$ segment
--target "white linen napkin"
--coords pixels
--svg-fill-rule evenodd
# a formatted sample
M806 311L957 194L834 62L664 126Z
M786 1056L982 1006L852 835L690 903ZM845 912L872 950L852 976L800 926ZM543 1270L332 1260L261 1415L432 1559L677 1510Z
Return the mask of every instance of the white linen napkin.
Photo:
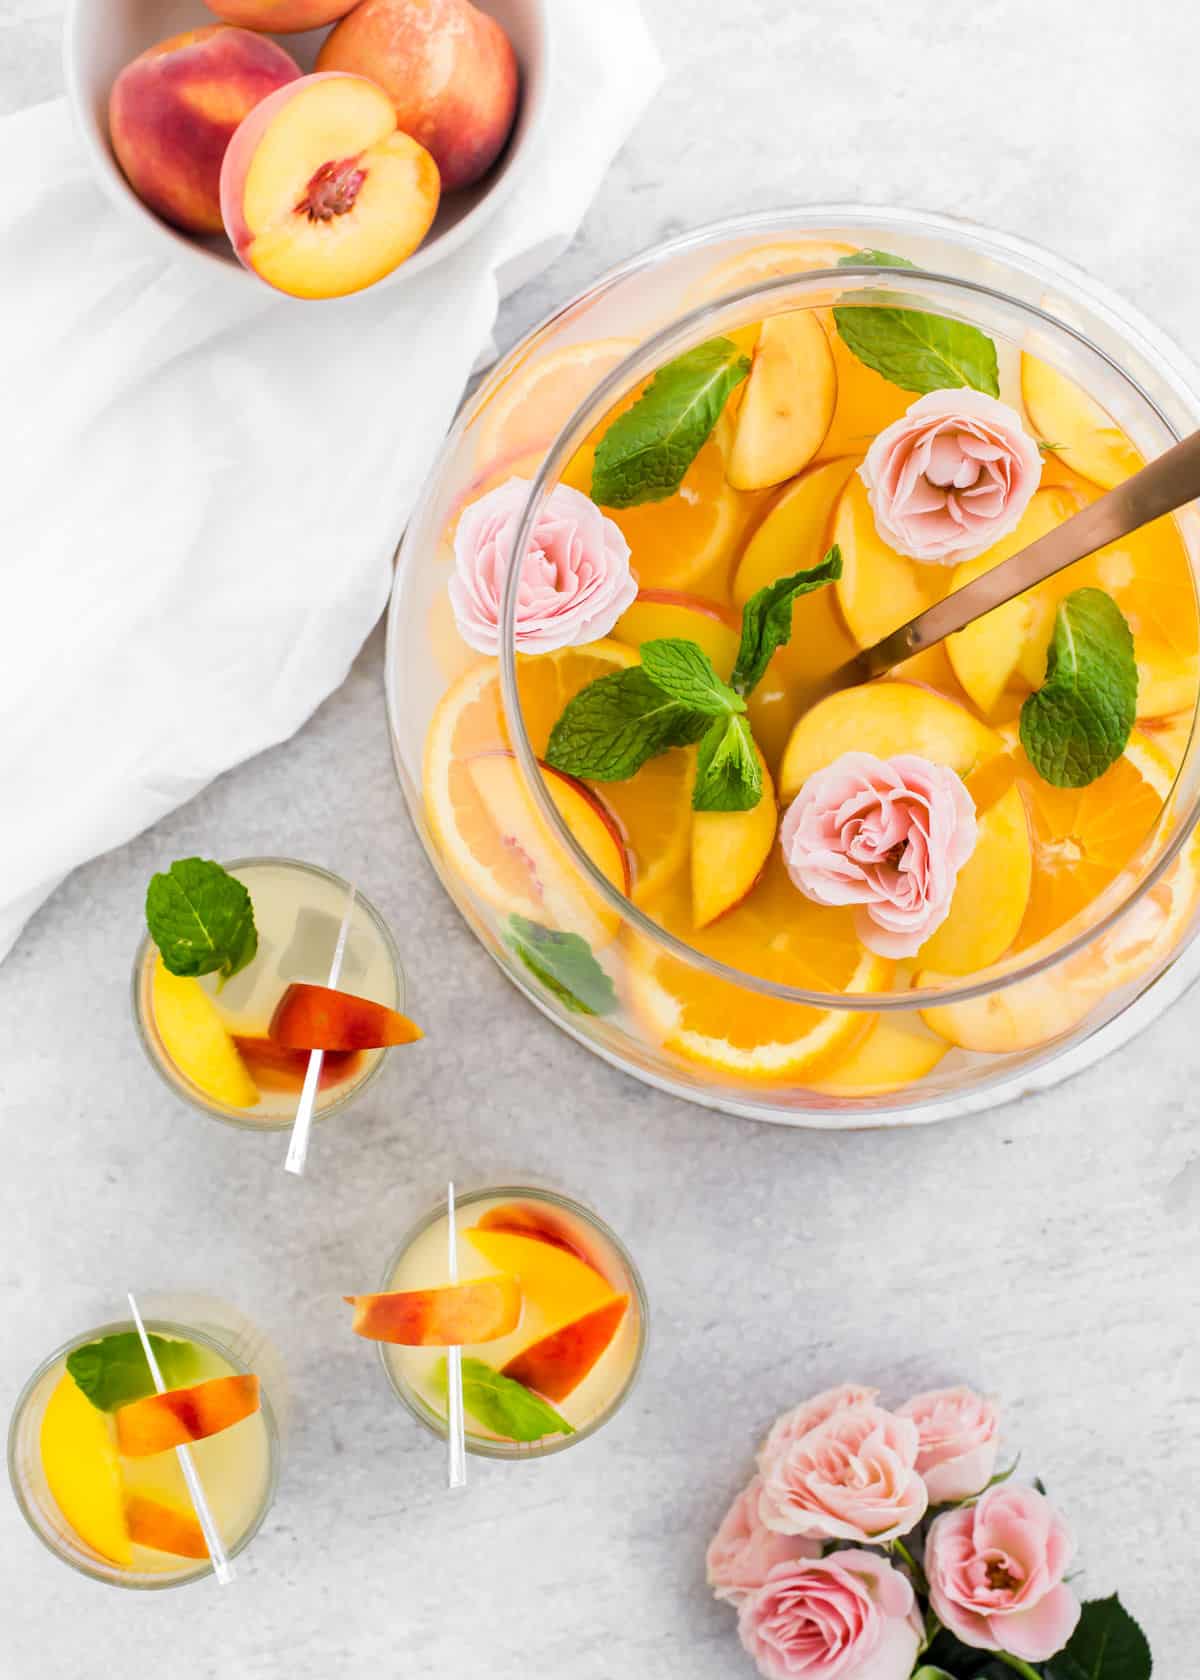
M232 765L290 736L342 679L388 599L394 546L494 320L500 295L555 259L570 241L609 164L660 81L660 65L636 0L555 0L550 9L552 82L539 156L509 201L473 241L410 285L312 306L194 276L146 243L94 186L61 100L0 121L5 184L0 200L0 386L3 489L0 499L0 961L29 915L75 865L132 837Z

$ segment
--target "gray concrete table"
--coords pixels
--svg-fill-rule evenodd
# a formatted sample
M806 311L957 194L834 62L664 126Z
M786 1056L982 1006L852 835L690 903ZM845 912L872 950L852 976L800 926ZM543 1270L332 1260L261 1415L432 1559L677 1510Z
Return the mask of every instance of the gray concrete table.
M439 890L406 818L389 764L376 633L344 687L291 743L237 770L148 835L79 871L34 921L0 975L0 1289L0 1412L52 1342L116 1310L125 1287L198 1287L230 1297L273 1333L289 1365L295 1409L279 1501L232 1591L203 1586L139 1600L80 1580L39 1548L7 1497L0 1497L0 1674L11 1680L92 1680L107 1673L179 1680L329 1680L363 1676L719 1680L747 1671L726 1612L705 1593L702 1549L767 1420L789 1401L847 1376L877 1382L894 1402L918 1387L965 1379L1002 1398L1009 1436L1071 1516L1091 1594L1119 1589L1149 1629L1163 1677L1194 1673L1195 1563L1199 1554L1196 1323L1200 1166L1194 1117L1200 1050L1194 996L1117 1056L1048 1096L924 1133L813 1136L735 1122L654 1094L588 1056L535 1013L497 973ZM790 201L860 199L962 213L1034 237L1100 273L1199 354L1197 307L1200 12L1182 0L1132 8L1123 0L990 0L967 7L825 0L647 0L672 78L616 165L571 252L504 312L503 343L631 249L713 216ZM419 1057L397 1057L359 1109L318 1136L310 1179L284 1178L279 1139L228 1132L173 1105L137 1051L127 1013L127 968L148 873L179 854L267 851L324 859L364 884L397 931L429 1042ZM442 1492L442 1451L393 1404L371 1352L348 1337L337 1295L372 1282L400 1227L452 1175L466 1183L528 1173L571 1185L625 1233L644 1270L655 1313L645 1379L618 1421L581 1450L523 1469L475 1463L465 1496ZM0 0L0 110L56 92L58 0Z

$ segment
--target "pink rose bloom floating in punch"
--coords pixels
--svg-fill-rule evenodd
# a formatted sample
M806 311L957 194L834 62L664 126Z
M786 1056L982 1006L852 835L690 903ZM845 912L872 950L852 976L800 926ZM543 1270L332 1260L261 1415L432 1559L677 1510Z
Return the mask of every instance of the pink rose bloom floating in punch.
M746 1596L763 1585L771 1569L779 1563L820 1557L821 1543L816 1540L773 1532L763 1525L759 1509L762 1485L757 1475L732 1503L708 1549L706 1560L708 1582L717 1598L736 1605Z
M560 483L543 500L522 565L516 613L516 644L518 652L541 653L606 637L637 595L637 584L630 570L630 550L618 526L581 493ZM488 655L498 654L501 640L499 622L509 561L529 488L529 482L513 477L468 506L460 517L454 540L455 570L448 587L458 630L470 647Z
M778 1532L824 1539L845 1539L861 1544L882 1544L908 1533L923 1517L928 1501L925 1484L915 1468L919 1442L917 1426L872 1404L838 1410L763 1466L760 1513L765 1526Z
M930 1526L923 1561L929 1579L931 1606L943 1624L963 1642L977 1648L1006 1651L1030 1663L1046 1660L1066 1645L1080 1617L1080 1605L1062 1579L1074 1549L1063 1520L1047 1499L1031 1487L1008 1483L987 1491L974 1506L940 1515Z
M974 803L956 772L915 755L901 754L885 760L868 753L848 752L808 778L783 817L779 838L792 884L820 905L858 905L857 932L865 947L886 958L912 956L948 915L959 871L975 849L977 834Z
M965 1386L921 1393L899 1408L899 1414L916 1422L920 1439L917 1467L926 1484L931 1504L951 1503L977 1495L987 1486L995 1469L999 1439L998 1415L992 1403Z
M872 1404L878 1397L878 1389L847 1383L821 1393L782 1414L771 1428L759 1452L758 1463L763 1468L794 1442L827 1420L834 1412L855 1406Z
M920 1617L912 1587L906 1578L879 1555L848 1548L819 1561L776 1565L761 1588L743 1600L739 1608L739 1632L743 1645L767 1680L909 1680L922 1638Z
M1041 454L1014 409L985 394L967 388L933 391L914 402L903 417L876 436L859 471L865 485L879 535L897 552L918 560L953 564L979 555L1015 528L1041 479Z

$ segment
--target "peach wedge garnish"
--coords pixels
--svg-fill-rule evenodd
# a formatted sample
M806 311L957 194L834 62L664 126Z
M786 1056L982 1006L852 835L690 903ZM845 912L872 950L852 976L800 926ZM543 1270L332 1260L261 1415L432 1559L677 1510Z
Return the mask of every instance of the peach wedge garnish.
M433 221L440 197L439 170L422 145L397 129L395 112L386 95L364 76L330 73L303 77L264 99L240 125L226 152L221 175L221 205L225 228L242 263L279 291L302 298L327 298L360 291L391 273L420 245Z
M209 1554L199 1522L192 1513L180 1507L140 1494L131 1494L126 1501L125 1514L131 1542L177 1556L200 1559L208 1558Z
M119 1451L126 1457L146 1457L213 1436L259 1411L261 1402L259 1380L254 1374L238 1374L210 1379L187 1387L147 1396L118 1408L114 1415Z
M587 1376L617 1334L629 1304L629 1297L622 1294L539 1339L507 1362L502 1374L522 1383L556 1404L567 1398Z
M344 1297L355 1310L353 1332L367 1339L414 1347L446 1347L475 1344L499 1339L515 1329L521 1317L522 1293L514 1276L499 1275L443 1287Z
M422 1030L406 1016L375 1001L328 987L305 983L290 983L273 1013L268 1036L276 1044L292 1050L321 1050L344 1052L409 1044L422 1039Z

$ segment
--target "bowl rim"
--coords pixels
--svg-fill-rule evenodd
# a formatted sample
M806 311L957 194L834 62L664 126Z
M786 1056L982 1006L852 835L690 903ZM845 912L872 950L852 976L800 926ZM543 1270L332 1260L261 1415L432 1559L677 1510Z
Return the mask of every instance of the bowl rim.
M554 30L550 22L552 0L521 0L530 8L537 39L536 75L522 63L520 102L513 130L496 165L496 178L469 211L442 233L429 237L398 267L369 286L335 299L302 299L270 288L244 267L231 247L227 254L165 221L138 197L123 174L108 143L99 136L90 119L88 92L80 50L81 20L98 0L66 0L61 37L61 58L67 98L77 136L85 152L93 179L116 209L149 233L167 257L185 263L196 276L205 275L215 284L230 285L253 282L264 301L277 300L298 305L339 302L393 288L428 271L466 245L506 203L529 174L547 125L550 89L555 65Z

